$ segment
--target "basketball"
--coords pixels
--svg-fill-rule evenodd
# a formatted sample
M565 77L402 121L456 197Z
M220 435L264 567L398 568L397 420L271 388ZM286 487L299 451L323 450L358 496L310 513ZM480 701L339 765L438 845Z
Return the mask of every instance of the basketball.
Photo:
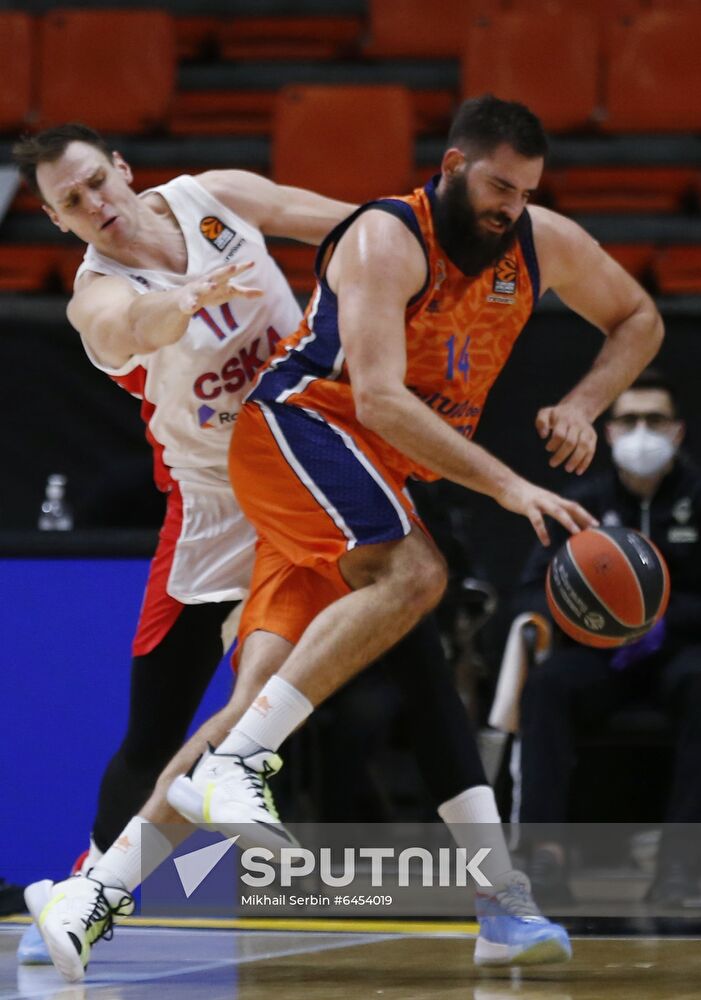
M655 545L635 530L624 527L601 527L583 531L570 537L551 560L546 579L546 594L549 607L555 621L566 634L582 644L599 648L614 648L637 640L647 632L665 612L669 597L669 574L663 557Z

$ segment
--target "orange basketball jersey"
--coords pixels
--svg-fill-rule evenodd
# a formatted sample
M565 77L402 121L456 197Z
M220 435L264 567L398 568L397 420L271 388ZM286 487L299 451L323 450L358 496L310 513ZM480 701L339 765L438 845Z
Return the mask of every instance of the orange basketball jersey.
M328 261L336 244L358 214L372 208L393 213L412 231L423 248L427 262L427 278L423 290L409 303L406 315L407 387L459 433L469 438L477 426L490 388L501 371L539 296L539 277L529 214L525 210L517 223L517 239L508 254L477 276L467 276L452 264L437 242L432 221L436 179L404 198L384 199L366 204L331 232L320 248L317 260L317 287L298 331L282 341L247 399L302 407L317 414L354 437L366 440L401 483L410 475L424 479L438 478L432 471L415 463L357 421L347 367L339 335L337 300L320 270L320 261Z

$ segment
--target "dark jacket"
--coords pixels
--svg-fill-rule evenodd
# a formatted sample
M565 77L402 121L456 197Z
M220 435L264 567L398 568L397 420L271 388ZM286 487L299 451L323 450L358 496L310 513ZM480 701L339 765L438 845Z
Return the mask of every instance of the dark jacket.
M578 501L598 519L602 526L622 525L634 528L650 538L664 555L670 572L671 592L666 618L668 640L701 641L701 473L687 460L678 456L671 472L662 480L657 492L650 501L642 501L624 487L613 467L603 475L580 480L566 495ZM551 520L548 525L552 540L550 547L537 546L530 554L521 577L515 612L535 610L548 615L544 589L544 582L550 558L565 540L566 531Z

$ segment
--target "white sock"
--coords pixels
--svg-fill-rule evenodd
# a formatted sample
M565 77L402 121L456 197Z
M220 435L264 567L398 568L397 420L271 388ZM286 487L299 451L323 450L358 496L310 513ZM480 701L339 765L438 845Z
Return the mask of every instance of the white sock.
M501 822L492 788L485 785L470 788L438 807L438 813L449 828L454 839L459 846L467 850L469 857L473 857L480 848L491 848L491 852L478 867L495 887L513 867L502 829Z
M300 691L275 674L267 682L258 696L217 749L219 752L246 756L261 748L276 751L288 736L303 723L313 710L313 705Z
M156 826L140 816L132 818L118 838L105 853L89 873L91 877L108 886L120 886L131 892L144 880L173 852L174 848L170 841ZM145 824L149 826L147 849L142 852L142 828Z
M99 849L91 836L89 850L80 867L78 870L80 874L87 874L97 863L103 855L101 850Z

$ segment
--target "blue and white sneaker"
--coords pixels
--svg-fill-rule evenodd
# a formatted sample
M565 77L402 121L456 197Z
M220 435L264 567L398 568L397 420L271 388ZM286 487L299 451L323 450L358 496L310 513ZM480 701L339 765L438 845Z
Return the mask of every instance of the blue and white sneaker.
M543 916L532 898L530 882L526 875L518 871L508 872L490 895L477 892L476 897L476 913L480 928L474 955L475 965L483 966L528 965L562 962L571 959L572 949L568 934L562 925L553 923Z

